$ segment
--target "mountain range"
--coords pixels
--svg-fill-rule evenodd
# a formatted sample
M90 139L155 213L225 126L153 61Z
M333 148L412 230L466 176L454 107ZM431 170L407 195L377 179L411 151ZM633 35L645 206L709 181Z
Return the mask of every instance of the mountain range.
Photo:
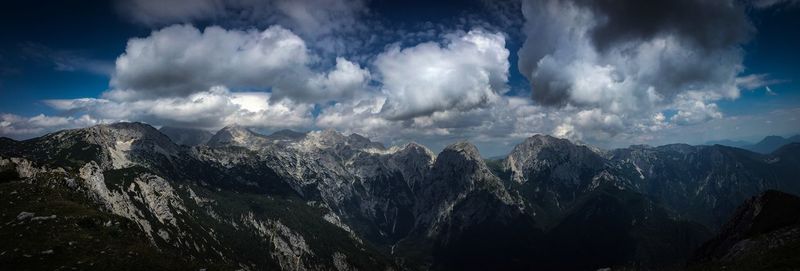
M779 136L768 136L763 139L757 143L749 146L744 146L744 148L755 152L762 153L770 153L774 151L787 144L794 143L800 143L800 135L796 135L791 137L786 138Z
M740 148L763 154L769 154L783 146L792 143L800 143L800 135L795 135L790 137L786 137L771 135L767 136L757 143L753 143L745 141L731 140L722 140L706 142L706 145L722 145Z
M642 146L605 150L545 135L531 135L501 159L484 159L470 142L455 142L437 154L417 143L388 147L357 134L344 135L331 129L304 133L285 130L264 136L241 126L228 126L213 134L187 129L157 128L141 123L116 123L56 132L22 142L0 137L0 220L0 239L0 266L12 269L118 269L371 270L589 270L604 268L690 268L740 259L729 252L731 245L755 235L730 234L741 223L746 207L764 201L750 198L770 189L799 194L800 143L790 143L766 154L721 145L699 146L675 144L656 147ZM774 234L772 244L797 235ZM800 213L793 204L776 213ZM769 215L765 220L779 220L783 215ZM797 245L778 252L797 251Z

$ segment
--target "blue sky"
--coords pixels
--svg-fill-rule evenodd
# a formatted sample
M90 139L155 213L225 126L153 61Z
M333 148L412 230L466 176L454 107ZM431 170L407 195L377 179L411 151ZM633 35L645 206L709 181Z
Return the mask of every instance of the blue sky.
M756 140L768 134L789 135L800 132L800 121L793 117L800 105L800 55L795 48L800 48L800 4L795 1L733 1L735 8L702 4L693 0L665 2L665 11L652 14L636 11L636 5L623 6L624 13L611 13L610 4L544 0L522 1L345 1L334 0L274 1L181 1L118 0L114 1L11 1L4 3L0 24L0 112L3 116L0 136L24 139L56 130L116 121L142 121L157 125L185 126L213 130L238 122L264 132L287 128L299 130L334 129L347 133L356 132L392 145L415 140L436 149L461 138L475 142L485 155L502 154L525 137L541 132L610 148L632 144L698 143L722 139ZM698 14L724 14L728 21L700 17L674 18L686 8L703 9ZM651 29L609 27L598 18L627 22L637 20ZM255 43L259 59L241 59L242 49ZM134 55L131 39L152 51ZM694 74L679 72L701 66ZM583 35L573 35L563 29L575 29ZM288 42L298 47L275 47ZM219 51L238 46L234 51Z
M782 108L797 107L800 103L800 83L797 79L800 74L800 53L796 52L800 45L800 36L792 33L792 29L800 29L800 8L791 8L760 10L751 10L750 14L757 29L757 32L752 40L744 46L745 54L745 74L769 74L772 79L784 81L769 87L779 95L768 95L763 88L748 92L744 92L741 99L720 102L721 108L730 114L749 114Z

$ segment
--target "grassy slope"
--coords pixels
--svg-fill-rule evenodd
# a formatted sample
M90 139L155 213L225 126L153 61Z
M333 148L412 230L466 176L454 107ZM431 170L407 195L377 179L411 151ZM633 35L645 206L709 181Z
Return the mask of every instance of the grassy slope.
M0 183L0 241L0 269L11 270L55 270L59 269L102 270L196 270L202 267L194 264L190 259L185 259L169 252L157 250L135 224L124 218L99 211L81 195L74 194L57 183L43 184L31 184L16 180L5 178ZM56 215L55 219L34 221L30 219L18 220L17 216L22 212L31 212L38 216L47 216Z

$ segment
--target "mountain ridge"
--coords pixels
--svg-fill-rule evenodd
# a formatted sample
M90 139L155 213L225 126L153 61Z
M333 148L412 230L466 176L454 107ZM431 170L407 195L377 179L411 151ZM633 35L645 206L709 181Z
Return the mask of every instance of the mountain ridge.
M545 135L534 135L521 142L503 161L485 161L475 145L465 141L453 143L437 154L414 142L388 147L357 134L345 135L330 129L305 133L281 131L265 136L240 126L222 128L213 144L179 145L153 127L139 123L121 123L59 132L26 141L0 140L0 172L11 184L49 187L46 183L59 183L58 191L87 197L96 207L133 222L156 248L173 248L192 257L207 257L207 263L260 269L269 266L279 269L324 269L344 267L411 269L582 269L614 266L679 264L698 245L748 196L769 189L800 191L800 185L790 180L800 162L800 144L789 145L771 154L760 154L732 147L674 144L655 147L637 146L606 151ZM609 242L602 236L618 236L626 244L613 251L597 250ZM595 232L577 240L568 237L575 231ZM686 242L647 245L678 237ZM584 225L605 225L605 232ZM246 251L271 256L261 259ZM187 237L200 243L184 244ZM241 237L251 241L236 244ZM597 246L582 247L584 241Z

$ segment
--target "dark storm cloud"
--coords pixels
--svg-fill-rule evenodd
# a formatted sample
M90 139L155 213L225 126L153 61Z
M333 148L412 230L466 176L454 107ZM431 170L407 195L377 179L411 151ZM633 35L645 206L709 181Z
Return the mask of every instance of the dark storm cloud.
M722 99L735 99L741 94L736 82L744 68L742 44L747 41L753 30L741 3L729 1L683 0L666 1L602 0L593 1L585 0L560 1L556 0L532 0L523 2L522 10L526 20L523 30L527 39L518 53L520 71L530 82L533 101L550 108L572 111L555 130L555 134L583 138L594 132L603 131L602 137L612 137L619 134L634 134L640 131L655 131L671 125L691 125L723 117L715 102ZM678 112L667 119L664 112Z
M752 0L750 2L753 7L760 9L768 9L776 7L780 8L784 7L789 8L793 8L800 7L800 0Z
M600 95L612 95L647 97L647 91L653 91L668 101L683 91L715 89L730 95L729 87L740 68L742 56L740 47L753 31L742 6L730 1L684 0L665 1L605 0L592 1L586 0L562 1L534 0L524 2L523 11L527 20L524 30L527 40L519 52L519 68L532 84L532 96L539 104L561 106L570 104L579 106L610 102L593 96Z
M657 0L651 1L629 0L576 0L577 4L591 9L600 21L592 30L592 35L594 43L601 52L618 43L623 42L648 40L660 34L671 34L705 49L709 50L734 46L746 40L753 30L744 11L744 7L736 2L728 0Z
M367 13L365 2L358 0L115 0L118 12L132 22L155 27L178 23L209 22L225 26L248 27L257 27L262 28L275 24L279 24L301 34L315 37L336 32L347 31L357 27L357 18Z

